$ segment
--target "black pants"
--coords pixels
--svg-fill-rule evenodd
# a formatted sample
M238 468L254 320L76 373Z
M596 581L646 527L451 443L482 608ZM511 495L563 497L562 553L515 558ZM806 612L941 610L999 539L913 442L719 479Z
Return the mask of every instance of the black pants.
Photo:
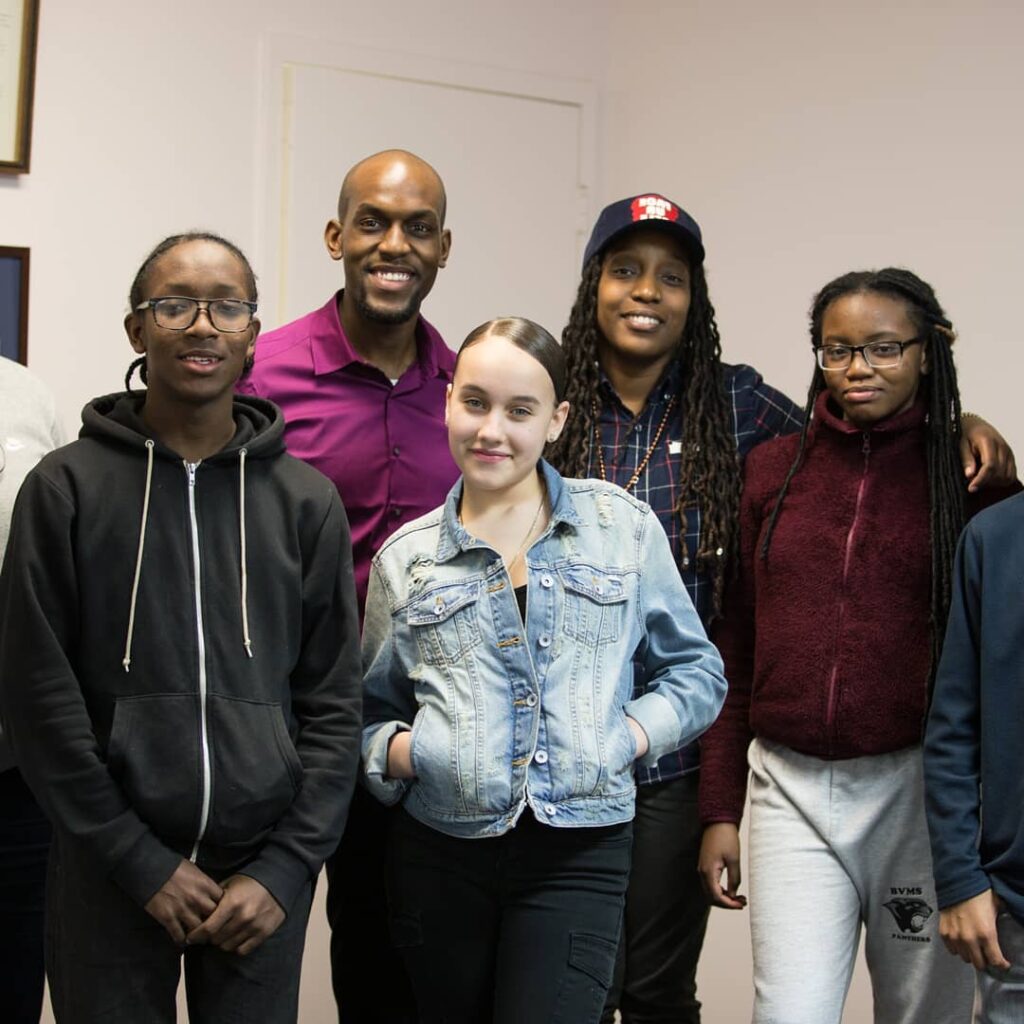
M709 913L697 870L702 832L697 808L698 772L677 779L638 788L632 862L623 929L615 976L602 1021L611 1024L615 1009L620 1009L623 1024L700 1024L700 1004L696 996L696 973Z
M7 1024L38 1024L42 1005L44 981L44 960L43 945L46 866L51 832L49 822L35 801L16 768L0 772L0 1020Z
M175 1024L176 994L183 961L190 1024L294 1024L297 1014L300 970L312 892L312 880L302 890L279 929L254 951L244 957L206 945L187 947L183 954L160 924L137 905L70 841L57 834L51 853L47 883L46 963L56 1024Z
M392 945L388 928L385 861L389 822L399 811L381 804L360 786L355 787L345 832L336 853L326 862L328 885L326 908L331 931L330 948L332 984L341 1024L415 1024L417 1018L413 993L403 961Z
M516 828L502 837L482 839L455 839L422 825L403 812L394 822L388 856L393 938L407 962L423 1024L597 1024L612 976L629 868L632 830L630 823L602 828L555 828L538 823L527 809Z

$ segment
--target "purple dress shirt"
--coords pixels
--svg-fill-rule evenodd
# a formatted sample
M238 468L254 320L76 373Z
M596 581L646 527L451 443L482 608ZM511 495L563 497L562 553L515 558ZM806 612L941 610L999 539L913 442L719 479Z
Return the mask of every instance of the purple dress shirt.
M272 400L285 413L285 442L290 453L316 467L336 484L350 522L359 609L362 614L372 557L388 536L405 523L441 505L459 473L450 454L444 420L445 386L451 381L455 358L436 330L421 317L416 326L417 358L394 385L379 369L364 362L347 340L338 315L339 292L318 310L258 338L253 369L238 385L238 391Z

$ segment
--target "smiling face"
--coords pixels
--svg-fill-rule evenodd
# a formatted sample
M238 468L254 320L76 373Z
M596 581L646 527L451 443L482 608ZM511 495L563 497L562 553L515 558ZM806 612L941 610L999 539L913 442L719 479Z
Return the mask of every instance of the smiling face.
M919 390L922 375L927 373L927 353L923 344L913 344L904 349L900 364L894 367L874 368L868 365L862 353L856 353L849 366L842 370L822 371L826 386L833 401L840 409L845 420L865 429L912 407ZM822 318L821 345L859 346L874 342L905 342L919 335L918 325L910 318L908 304L901 299L873 292L856 292L838 298L827 307Z
M449 387L446 405L446 418L451 452L463 475L465 487L491 491L513 491L534 474L546 443L556 438L563 428L569 407L567 402L556 403L553 381L539 361L506 338L492 334L485 336L460 352L453 382Z
M344 261L345 289L342 301L342 318L357 316L368 323L401 324L413 319L433 285L438 269L446 264L450 245L450 232L443 228L445 201L443 186L431 167L410 154L384 153L360 163L346 178L339 206L339 219L328 222L324 240L333 259Z
M641 227L626 233L611 244L603 259L597 294L598 351L600 359L649 368L665 366L681 343L691 301L689 262L681 245L666 233L654 227Z
M124 322L133 350L146 356L149 393L160 400L199 404L220 401L231 403L235 383L241 375L259 330L259 321L255 320L242 332L223 332L214 327L206 311L201 310L193 324L185 330L170 330L157 325L151 308L132 312ZM245 268L236 255L219 243L203 239L181 242L160 256L151 266L143 282L142 300L172 296L179 296L207 300L225 298L252 300Z

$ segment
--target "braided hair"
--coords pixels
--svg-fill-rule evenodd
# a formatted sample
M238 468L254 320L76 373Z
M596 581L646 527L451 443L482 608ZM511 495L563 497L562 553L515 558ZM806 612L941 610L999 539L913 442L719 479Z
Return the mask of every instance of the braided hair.
M246 256L234 243L213 232L197 230L169 236L161 241L146 257L134 277L129 294L129 310L133 313L144 300L143 296L147 277L161 257L179 245L194 241L207 241L220 245L237 258L243 269L246 283L246 290L249 300L255 303L258 299L256 277ZM146 358L143 354L130 363L125 378L125 389L130 392L132 379L137 369L143 385L148 384ZM251 357L246 363L246 371L251 367Z
M828 283L815 298L810 313L810 338L815 348L821 345L824 314L833 302L850 294L873 293L901 300L906 306L907 314L927 349L929 373L921 377L919 388L927 404L927 460L931 548L932 552L931 619L932 675L937 667L951 598L955 549L965 522L963 473L959 452L961 428L961 408L956 371L951 348L955 334L931 286L907 269L887 268L876 271L850 272ZM826 388L823 371L816 364L810 387L798 450L786 476L770 516L760 551L763 560L768 556L771 540L790 482L803 461L816 397Z
M727 571L736 564L738 545L737 521L740 487L739 462L722 366L720 337L702 262L692 259L690 269L691 303L676 355L681 367L678 401L684 412L682 428L682 447L679 466L680 569L688 568L692 557L697 571L708 576L712 584L712 619L720 613ZM599 423L595 421L595 405L599 407L599 329L597 321L597 299L603 259L600 252L587 260L562 342L567 361L569 385L565 396L570 405L569 419L560 437L549 447L547 458L565 476L585 477L591 472L593 444L600 444ZM702 525L696 553L690 553L686 545L687 505L699 505Z

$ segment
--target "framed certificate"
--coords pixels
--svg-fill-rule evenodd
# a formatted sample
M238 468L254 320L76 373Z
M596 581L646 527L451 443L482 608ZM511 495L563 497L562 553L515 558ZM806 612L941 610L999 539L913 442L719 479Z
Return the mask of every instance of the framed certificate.
M0 246L0 355L27 365L29 274L29 248Z
M0 172L19 174L29 172L35 58L39 10L39 0L0 0Z

